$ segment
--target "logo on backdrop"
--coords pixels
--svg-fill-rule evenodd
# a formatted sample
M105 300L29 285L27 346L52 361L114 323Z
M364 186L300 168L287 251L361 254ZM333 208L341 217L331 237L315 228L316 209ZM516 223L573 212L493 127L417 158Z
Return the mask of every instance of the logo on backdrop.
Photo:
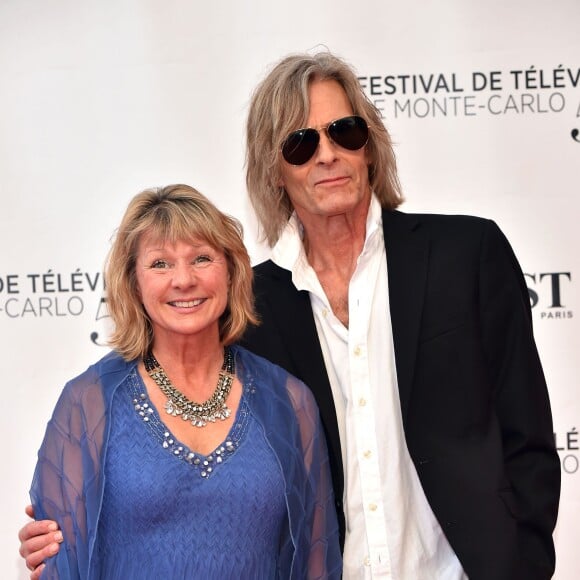
M54 272L51 268L43 273L13 274L0 275L0 316L13 319L22 318L76 317L82 315L85 310L87 296L98 291L100 293L104 289L103 275L99 272L94 273L84 272L79 268L73 272L67 273Z
M560 320L573 318L573 311L567 299L569 295L572 282L572 275L570 271L562 271L560 272L550 272L528 273L524 274L526 281L533 311L541 320Z
M580 118L580 101L577 92L572 93L580 84L580 67L568 67L561 64L554 68L520 68L516 67L504 70L477 70L466 73L450 72L431 72L411 74L373 74L359 77L360 84L376 107L388 118L409 118L420 119L429 118L513 115L556 114L570 111L576 118ZM571 128L570 137L580 143L580 129Z
M563 473L572 474L578 473L580 469L579 448L580 450L579 438L579 434L576 427L573 427L566 431L558 431L554 433L555 442L560 458L561 465Z
M88 272L78 268L72 272L57 272L50 269L40 273L28 273L0 274L0 319L23 319L77 318L87 316L97 321L107 316L104 295L104 278L101 272ZM98 333L92 332L91 339L98 345Z

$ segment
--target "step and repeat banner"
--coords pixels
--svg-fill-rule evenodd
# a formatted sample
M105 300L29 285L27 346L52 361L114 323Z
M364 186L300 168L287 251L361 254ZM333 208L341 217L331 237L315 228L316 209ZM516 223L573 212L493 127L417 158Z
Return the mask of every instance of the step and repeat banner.
M560 516L555 535L558 562L555 578L565 580L578 578L580 521L580 195L580 3L575 0L482 3L446 0L437 3L329 0L276 3L262 1L207 3L149 0L89 2L0 0L0 350L2 354L2 452L0 569L3 577L25 579L28 574L18 555L17 531L26 520L24 512L37 449L63 383L106 353L107 321L102 264L115 228L130 197L146 187L181 182L195 186L244 223L246 241L254 263L267 257L246 197L244 181L244 122L252 89L276 60L291 52L330 49L354 65L367 95L378 106L393 137L406 201L402 211L474 214L494 219L508 236L525 272L533 312L536 338L549 386L563 477Z

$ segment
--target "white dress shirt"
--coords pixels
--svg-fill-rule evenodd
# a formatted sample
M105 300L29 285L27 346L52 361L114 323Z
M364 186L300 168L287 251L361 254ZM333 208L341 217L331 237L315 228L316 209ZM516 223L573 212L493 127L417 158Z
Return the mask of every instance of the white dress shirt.
M463 580L467 577L441 529L427 501L405 442L398 390L389 302L387 268L380 204L373 195L367 219L365 243L349 285L349 329L335 317L315 272L308 262L302 244L302 228L296 215L292 216L273 250L272 259L277 265L292 272L292 280L297 289L309 291L316 326L332 390L337 415L345 477L344 498L346 533L344 556L344 579L350 580L387 578L397 580Z

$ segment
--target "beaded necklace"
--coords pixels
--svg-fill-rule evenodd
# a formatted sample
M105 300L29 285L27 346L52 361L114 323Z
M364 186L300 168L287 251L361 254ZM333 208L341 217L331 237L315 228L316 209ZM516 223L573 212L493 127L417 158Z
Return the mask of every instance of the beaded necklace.
M165 405L165 412L173 416L180 416L185 421L190 421L194 427L204 427L210 422L215 423L217 419L224 420L231 416L231 411L225 403L230 392L235 374L235 363L230 348L224 347L224 361L218 377L217 385L211 397L201 404L189 399L173 385L151 351L143 359L144 365L147 372L167 398Z

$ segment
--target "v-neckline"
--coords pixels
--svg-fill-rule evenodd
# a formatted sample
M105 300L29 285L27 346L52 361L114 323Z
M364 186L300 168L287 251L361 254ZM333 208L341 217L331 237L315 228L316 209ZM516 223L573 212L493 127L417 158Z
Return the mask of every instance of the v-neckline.
M136 367L127 380L128 391L131 397L131 401L137 417L145 424L146 429L161 446L166 451L177 459L185 462L197 470L202 478L207 478L235 452L242 442L248 426L248 420L250 414L246 394L246 389L242 381L242 391L238 407L233 423L224 440L219 444L208 454L203 454L192 449L177 438L163 421L156 407L151 403L143 380Z

